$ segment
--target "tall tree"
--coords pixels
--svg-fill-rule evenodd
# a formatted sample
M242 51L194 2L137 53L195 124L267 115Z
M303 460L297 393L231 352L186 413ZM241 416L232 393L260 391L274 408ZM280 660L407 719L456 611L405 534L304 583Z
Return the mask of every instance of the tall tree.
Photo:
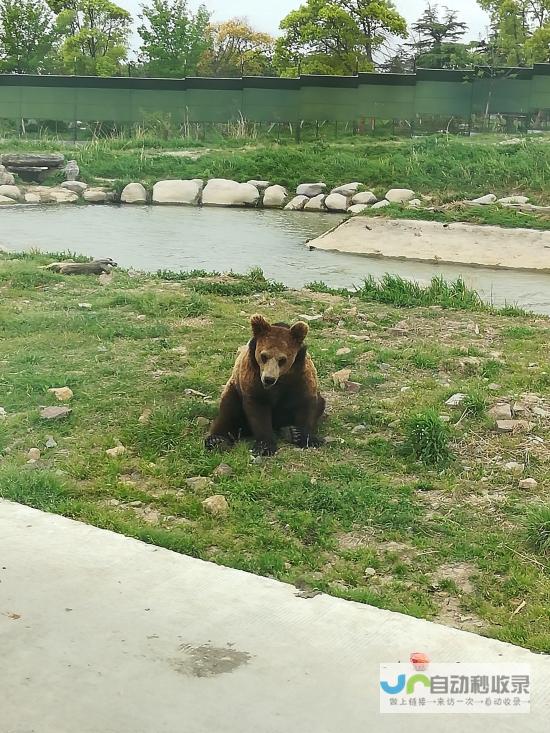
M38 73L47 70L48 63L57 34L53 15L47 4L41 0L0 0L0 70L4 73Z
M460 42L467 30L467 24L459 20L457 12L446 8L442 17L437 6L428 4L423 14L412 26L412 42L408 43L412 51L417 65L429 68L455 68L464 64L469 65L468 50L466 45Z
M272 61L274 46L274 39L268 34L256 31L244 18L234 18L222 23L210 25L210 47L205 53L200 65L200 70L202 74L220 77L231 77L240 76L242 72L247 75L269 75L272 71Z
M51 7L59 11L58 24L65 31L65 39L61 48L61 56L65 70L75 74L107 76L120 74L122 70L122 63L127 58L131 19L131 15L125 10L109 0L51 0Z
M196 74L198 62L210 44L209 30L210 14L203 4L194 14L189 8L186 0L152 0L150 4L142 6L142 12L139 17L142 22L138 29L142 42L140 50L140 58L148 75L164 77L182 77Z
M405 37L407 30L405 19L399 14L390 0L306 0L305 4L285 17L280 26L284 33L277 43L277 60L279 67L298 66L305 73L354 74L357 69L364 70L372 69L376 58L388 50L388 43L392 37Z
M546 61L550 56L547 42L550 25L550 0L478 0L481 7L489 12L491 20L491 33L487 45L487 62L497 65L511 65L520 66L538 61Z

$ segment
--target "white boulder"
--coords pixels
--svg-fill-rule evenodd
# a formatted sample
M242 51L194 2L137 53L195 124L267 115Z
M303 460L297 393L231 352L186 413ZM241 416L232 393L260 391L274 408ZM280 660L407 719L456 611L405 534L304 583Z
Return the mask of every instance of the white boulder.
M413 190L407 189L399 189L390 189L386 194L385 198L391 203L400 203L398 204L406 203L415 198L415 194Z
M61 187L74 193L79 194L83 193L89 187L86 183L79 181L74 181L68 180L70 181L65 181L60 184Z
M366 192L361 192L354 195L352 199L352 204L361 204L370 205L375 203L378 201L377 196L373 193L369 191L364 191Z
M301 184L297 187L296 192L297 195L304 195L310 198L317 196L325 192L327 187L325 183L320 182L318 183L307 183Z
M324 203L326 199L324 194L320 194L314 197L313 197L307 201L304 207L304 211L320 211L324 210Z
M144 186L140 183L131 183L126 185L121 194L121 202L128 204L145 204L147 201L147 192Z
M488 194L477 198L470 202L474 204L484 205L488 205L496 203L497 199L496 195L492 194Z
M390 201L384 199L372 205L371 209L379 209L384 208L390 205Z
M77 202L79 198L77 194L59 187L54 188L42 187L37 187L33 192L40 196L41 203L51 203L60 204Z
M529 203L529 198L525 196L521 196L511 196L505 197L498 199L498 203L508 205L523 205Z
M246 183L255 187L260 191L263 191L267 189L271 185L269 181L255 180L250 180Z
M203 192L202 201L203 205L220 206L255 206L258 202L260 198L260 193L256 187L247 183L239 183L233 180L219 179L211 179L207 184Z
M346 184L337 187L331 190L331 194L341 194L347 197L350 197L357 193L358 190L362 184L358 182L354 182Z
M288 192L282 185L274 185L266 188L263 199L263 206L267 208L279 208L284 206L288 199Z
M0 165L0 185L12 185L16 182L13 174L7 171L4 165Z
M292 199L285 207L285 211L298 211L303 210L305 206L309 199L309 197L302 195L298 195Z
M348 210L349 204L349 197L345 196L340 193L331 193L325 200L325 204L326 208L330 211L339 212L344 212Z
M369 207L368 205L362 204L353 204L352 206L348 207L347 212L353 214L359 214L368 209Z
M0 206L4 206L15 205L16 202L13 199L6 196L0 195Z
M16 201L22 200L23 196L22 193L18 187L14 185L0 185L0 195L5 196L12 199Z
M191 180L166 180L157 182L153 187L152 202L158 204L171 204L196 205L199 203L201 194L205 183L200 179L193 179Z
M24 197L25 202L29 204L40 204L41 202L41 198L39 194L35 193L26 193Z
M107 200L107 194L104 190L96 188L90 188L85 190L82 195L84 200L89 203L105 203Z

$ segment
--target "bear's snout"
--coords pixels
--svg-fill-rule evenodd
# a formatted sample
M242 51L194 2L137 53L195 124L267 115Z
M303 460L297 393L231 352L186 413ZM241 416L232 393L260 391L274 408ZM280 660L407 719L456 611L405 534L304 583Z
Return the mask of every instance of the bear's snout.
M264 375L263 374L261 379L262 383L265 388L269 388L273 386L278 382L277 378L270 376Z

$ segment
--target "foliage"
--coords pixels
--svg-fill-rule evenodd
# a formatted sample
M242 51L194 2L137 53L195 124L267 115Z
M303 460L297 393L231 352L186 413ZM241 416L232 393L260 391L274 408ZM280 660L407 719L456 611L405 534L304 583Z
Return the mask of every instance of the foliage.
M520 66L536 62L548 62L550 58L550 0L477 0L482 8L489 12L491 20L491 33L486 46L487 63L494 65L507 65Z
M138 29L142 42L140 50L140 61L144 64L143 71L149 76L178 78L196 75L199 61L209 45L208 29L210 18L209 11L202 4L194 14L189 8L186 0L151 0L150 4L143 6L139 17L142 22Z
M42 0L0 0L0 73L40 73L47 70L51 52L57 37L57 30L54 17L48 5Z
M532 509L527 518L527 534L529 542L534 550L542 554L550 554L550 507L546 506Z
M452 456L449 446L449 431L435 410L426 410L410 417L406 424L407 447L412 454L423 463L430 466L439 466L447 464Z
M232 77L244 75L272 75L272 59L274 47L274 40L269 34L256 31L245 19L234 18L222 23L213 24L207 29L210 37L208 47L204 54L199 66L200 73L207 76L224 77Z
M427 68L462 68L470 66L474 61L469 47L460 41L467 31L467 24L459 20L457 12L445 8L445 13L441 18L437 6L428 5L423 14L412 26L412 41L408 44L415 59L415 66Z

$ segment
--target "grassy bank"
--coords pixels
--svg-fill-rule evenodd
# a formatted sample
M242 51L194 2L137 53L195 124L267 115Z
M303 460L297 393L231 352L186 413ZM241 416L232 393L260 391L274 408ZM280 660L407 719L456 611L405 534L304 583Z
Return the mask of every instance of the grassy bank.
M359 181L382 197L390 187L408 187L420 194L431 194L437 203L472 197L492 192L500 196L522 193L531 196L535 203L546 203L550 184L550 146L545 138L538 140L527 139L516 145L500 146L495 138L463 139L440 136L413 140L394 140L382 141L358 137L329 142L322 141L297 144L289 142L276 143L263 140L215 142L211 145L179 140L117 139L85 143L72 147L49 140L30 142L12 140L0 142L0 152L15 150L61 150L69 157L74 157L80 164L83 180L111 179L118 188L131 181L141 181L150 186L159 179L226 177L242 181L260 178L283 184L292 189L305 180L321 180L331 187L349 181ZM177 157L170 153L186 151L193 157Z
M149 277L116 272L113 281L102 286L95 277L64 277L38 268L52 258L31 255L17 258L0 255L1 406L6 414L0 421L0 494L8 498L76 518L191 555L293 583L300 589L320 591L468 629L550 653L550 578L548 490L550 423L548 356L550 322L545 318L491 313L460 285L433 285L429 295L403 291L396 280L376 289L370 283L357 296L312 291L292 292L264 280L258 271L244 278L205 275ZM229 373L237 347L249 338L248 316L258 310L276 321L312 316L309 342L330 408L321 432L329 439L322 450L306 453L284 444L275 458L253 463L246 443L223 455L206 453L202 446L207 421L215 414L217 396ZM531 430L498 435L487 410L498 399L526 401ZM40 406L60 404L47 389L68 386L74 391L71 416L48 423L39 416ZM213 494L224 494L231 508L226 518L214 518L204 511L201 501ZM358 393L336 387L331 374L351 368L351 380L360 384ZM457 410L443 404L456 391L468 395ZM537 488L519 489L518 479L537 478ZM504 464L514 461L526 465L521 477ZM30 448L42 449L41 459L28 464ZM121 444L126 449L112 458L105 451ZM222 461L231 467L230 475L215 472Z

